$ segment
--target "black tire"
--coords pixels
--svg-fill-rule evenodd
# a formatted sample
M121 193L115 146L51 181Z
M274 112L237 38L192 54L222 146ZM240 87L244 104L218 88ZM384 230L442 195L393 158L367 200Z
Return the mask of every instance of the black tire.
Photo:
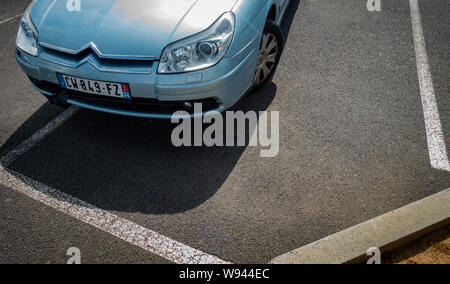
M255 69L254 85L253 89L257 90L264 86L267 82L271 81L274 73L278 65L281 55L283 48L283 38L280 27L274 22L270 20L268 20L265 25L258 55L258 60L256 70ZM276 51L275 48L270 49L271 44L274 39L276 40ZM264 64L268 69L268 70L264 68ZM266 72L269 70L271 72ZM264 43L266 46L264 47Z

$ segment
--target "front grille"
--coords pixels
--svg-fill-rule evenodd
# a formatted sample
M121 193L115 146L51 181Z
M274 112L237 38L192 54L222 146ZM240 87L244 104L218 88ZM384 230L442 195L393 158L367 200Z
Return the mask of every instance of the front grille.
M56 94L61 93L69 97L67 99L73 99L85 103L97 106L122 110L149 113L172 114L177 111L184 110L192 114L194 110L186 108L183 103L188 102L192 104L198 103L202 103L202 111L209 111L218 109L220 107L218 102L213 98L208 98L199 100L181 101L161 101L157 99L145 98L138 98L126 99L102 96L70 90L64 89L57 84L45 81L42 81L31 78L29 79L40 89Z
M40 55L42 59L55 63L76 68L85 63L86 63L87 58L89 63L99 70L116 73L134 73L147 74L151 72L154 61L152 60L117 59L100 58L90 47L76 54L72 54L45 47L41 47L41 51Z
M186 110L191 113L193 113L193 109L187 109L183 106L184 102L174 101L160 101L156 99L140 98L132 98L131 100L125 99L94 95L73 91L66 91L72 99L94 105L110 108L114 108L124 110L142 112L148 112L166 114L171 114L180 110ZM219 107L218 103L212 97L207 99L188 101L192 104L201 102L203 111L208 111L216 109Z

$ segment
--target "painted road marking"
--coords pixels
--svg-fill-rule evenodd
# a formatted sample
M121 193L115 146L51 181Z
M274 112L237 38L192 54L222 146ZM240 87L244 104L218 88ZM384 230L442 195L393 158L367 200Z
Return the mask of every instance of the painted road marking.
M14 171L6 169L0 165L0 183L35 200L83 222L108 233L131 244L178 264L227 264L230 263L215 256L203 252L186 245L113 214L57 190Z
M4 166L4 167L8 167L16 160L31 148L43 139L66 121L77 112L78 112L79 108L77 107L70 107L58 116L51 121L45 126L23 142L15 148L10 151L0 158L0 164Z
M422 25L419 7L418 0L410 0L411 16L414 41L416 54L417 68L425 120L429 153L430 157L431 166L436 169L450 171L450 163L448 159L445 142L440 119L431 75Z
M3 20L0 20L0 24L3 24L15 19L22 16L24 14L19 14L17 15L16 15L12 17L7 18Z
M145 228L130 221L96 207L83 201L64 193L7 168L16 160L35 145L60 126L78 111L79 107L71 107L65 111L12 150L0 158L0 183L7 187L12 189L87 224L91 225L116 237L175 263L186 264L226 264L229 263L215 256L203 252L183 244L151 230Z

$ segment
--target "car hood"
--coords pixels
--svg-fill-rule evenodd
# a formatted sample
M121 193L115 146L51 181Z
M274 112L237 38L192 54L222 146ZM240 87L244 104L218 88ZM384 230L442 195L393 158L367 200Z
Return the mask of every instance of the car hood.
M73 52L80 51L93 42L100 54L136 57L152 57L159 58L165 46L173 42L207 29L210 25L224 13L232 9L238 0L96 0L84 1L72 0L68 1L48 0L41 0L36 2L31 11L31 18L39 32L39 41L42 45L58 47L62 50Z

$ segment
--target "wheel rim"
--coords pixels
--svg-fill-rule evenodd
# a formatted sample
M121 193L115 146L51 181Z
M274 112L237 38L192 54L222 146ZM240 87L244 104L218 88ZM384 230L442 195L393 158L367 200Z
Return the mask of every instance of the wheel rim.
M275 66L278 54L278 41L276 37L271 33L264 33L258 57L257 65L254 80L255 85L259 85L269 78Z

